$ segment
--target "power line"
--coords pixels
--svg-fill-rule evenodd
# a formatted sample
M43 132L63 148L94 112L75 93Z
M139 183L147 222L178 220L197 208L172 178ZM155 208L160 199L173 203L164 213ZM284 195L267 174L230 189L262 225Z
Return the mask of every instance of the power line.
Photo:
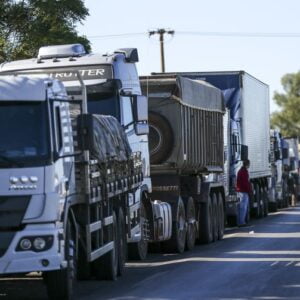
M176 31L176 34L183 35L209 36L216 37L258 37L265 38L263 37L272 38L298 38L300 37L300 33L296 32L266 32L262 33L256 32L217 32L195 31ZM92 39L99 39L125 37L142 36L155 31L150 31L148 32L125 33L117 34L101 35L87 36L87 38Z
M275 33L269 32L260 33L258 32L216 32L186 31L176 31L177 34L182 35L190 35L207 36L228 37L263 37L278 38L282 37L287 38L296 38L300 37L300 33L294 32L273 32Z
M127 33L117 34L103 35L87 36L88 39L95 39L110 38L127 37L142 35L145 35L145 32L142 32L138 33Z

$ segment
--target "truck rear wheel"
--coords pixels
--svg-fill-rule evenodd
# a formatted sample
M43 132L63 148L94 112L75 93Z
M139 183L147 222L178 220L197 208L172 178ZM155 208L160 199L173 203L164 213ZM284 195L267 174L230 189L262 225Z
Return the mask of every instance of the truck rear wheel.
M183 253L185 249L186 237L186 224L185 209L184 204L181 198L180 196L175 206L172 206L172 214L174 213L175 218L175 222L173 219L172 230L172 235L170 240L161 243L161 244L163 251L170 253L174 253L175 252L179 253Z
M215 193L214 192L212 196L213 202L213 221L213 240L214 242L218 240L218 236L219 218L218 203L217 198L217 194Z
M125 226L125 220L123 210L120 206L118 214L118 237L119 235L118 244L118 275L120 276L123 274L126 261L127 257L127 244Z
M269 202L268 207L270 212L277 212L277 210L279 206L279 202Z
M206 203L202 203L200 208L198 221L199 223L199 239L200 243L211 243L213 239L213 220L212 205L212 201L210 196L209 196Z
M94 274L97 280L111 280L115 281L117 279L118 269L118 257L119 259L118 250L118 235L117 220L115 211L113 211L113 224L107 225L109 226L108 231L108 236L112 242L113 240L114 242L114 248L102 256L96 259L93 263Z
M225 224L224 215L224 206L222 196L221 194L218 194L218 213L219 217L218 228L218 240L221 240L223 238L224 232L224 222Z
M187 224L186 243L186 248L187 250L191 250L193 249L195 245L196 235L196 213L194 201L192 197L189 197L186 204L186 220Z
M264 204L264 209L263 216L266 217L268 216L269 210L269 199L268 192L266 188L265 187L262 191L263 200Z
M261 211L260 198L260 193L259 186L257 185L254 186L255 193L254 198L255 196L255 202L257 206L254 209L254 214L255 218L259 218L261 214L260 209Z
M260 187L258 187L259 193L259 198L260 206L259 217L262 218L264 217L265 209L265 201L263 191L264 190Z
M174 137L172 129L167 119L159 114L154 112L149 112L149 148L151 164L158 164L166 160L169 156L173 148L174 141Z
M71 227L71 223L69 220L66 225L65 251L65 257L67 262L67 266L65 269L47 272L43 274L44 282L45 282L49 299L54 300L59 299L68 300L72 298L72 297L77 275L76 247L75 242L75 235Z
M140 214L141 234L141 240L137 243L129 243L128 246L128 256L130 260L145 260L147 256L148 252L148 242L145 238L144 233L144 223L146 222L147 218L146 210L144 205L142 201L141 200L140 207Z

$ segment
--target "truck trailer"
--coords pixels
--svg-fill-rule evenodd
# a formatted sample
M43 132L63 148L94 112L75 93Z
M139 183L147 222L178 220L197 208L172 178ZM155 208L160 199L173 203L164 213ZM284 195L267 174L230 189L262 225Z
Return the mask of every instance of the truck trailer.
M183 252L185 247L185 234L186 236L186 248L191 249L194 245L196 240L206 243L222 239L224 231L224 220L225 194L222 174L224 163L223 115L225 114L225 104L220 90L203 81L190 79L180 76L145 76L140 78L143 94L149 98L149 142L152 188L151 198L160 199L172 205L173 233L170 240L160 244L163 250ZM150 242L157 242L159 238L151 238ZM187 227L183 222L185 215Z
M226 211L227 219L229 224L236 224L236 220L238 213L239 202L236 191L236 175L242 164L242 161L247 158L251 161L249 172L250 180L253 187L253 197L250 197L250 211L254 216L259 217L268 215L268 193L270 185L271 171L269 158L270 152L270 128L269 89L267 85L244 71L234 71L232 72L188 72L170 73L166 74L162 73L153 73L153 76L167 77L179 75L194 80L203 80L220 89L222 92L228 112L228 119L225 119L224 133L225 143L225 164L224 175L226 183L224 189L226 193ZM226 148L226 141L228 144Z

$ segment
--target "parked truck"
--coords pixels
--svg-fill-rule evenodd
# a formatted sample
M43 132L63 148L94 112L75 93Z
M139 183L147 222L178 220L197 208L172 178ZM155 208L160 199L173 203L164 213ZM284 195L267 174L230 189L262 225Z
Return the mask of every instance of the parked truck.
M85 278L92 275L99 279L114 279L122 273L126 257L126 236L132 237L139 223L138 217L133 208L137 205L131 199L143 183L142 165L140 152L132 152L122 127L115 117L92 114L87 114L87 104L84 95L81 101L70 100L63 85L56 80L24 77L25 76L0 76L0 134L1 138L0 169L1 187L0 192L1 230L0 275L17 273L42 272L50 299L70 299L76 278Z
M222 90L228 112L228 119L225 118L224 134L225 142L225 163L224 176L226 199L226 213L229 224L236 224L236 220L238 213L239 202L236 191L236 176L238 171L242 164L242 160L249 158L251 162L249 172L250 178L253 188L253 197L250 197L250 206L251 212L254 216L259 217L268 215L268 195L271 173L269 157L270 153L270 128L269 89L267 85L244 71L237 71L235 72L188 72L163 74L159 73L153 73L153 76L167 77L179 75L194 80L203 80Z
M168 157L157 157L150 167L154 177L150 177L150 169L148 143L148 101L142 94L135 64L138 60L137 49L120 49L109 55L87 54L81 44L41 47L38 58L1 64L0 75L11 75L10 79L2 79L1 100L11 114L4 112L2 131L14 128L12 134L2 134L6 141L2 143L0 172L3 186L0 207L12 217L2 224L1 233L5 241L0 259L0 274L23 273L38 271L43 272L50 299L70 299L72 292L72 282L77 278L95 278L114 279L122 273L128 247L130 258L144 259L147 254L149 243L160 243L165 250L182 252L193 247L196 239L208 242L222 238L224 227L224 191L221 182L223 163L223 124L224 104L220 90L202 82L179 77L165 87L170 98L161 97L154 87L155 96L150 101L151 112L149 116L152 121L162 112L156 105L166 105L173 114L172 124L174 132L172 146L168 151ZM15 123L10 120L23 120L23 104L33 104L39 103L42 111L34 110L29 106L24 123ZM15 149L16 136L24 142ZM152 157L159 148L153 149L155 142L151 144ZM153 137L160 132L152 126ZM39 154L36 143L43 145ZM63 81L65 89L57 80ZM26 75L33 79L23 79ZM35 131L40 132L37 139ZM152 179L155 187L152 191Z
M288 185L289 201L288 201L291 205L292 199L293 197L293 202L297 201L300 197L300 192L299 171L299 148L298 150L299 145L298 138L296 137L285 137L284 140L287 145L288 151L288 157L285 161L286 171L287 169Z
M270 211L275 211L279 208L283 208L288 206L288 186L289 170L286 169L289 164L289 147L288 142L284 140L279 131L273 128L270 132L270 150L271 176L271 183L269 191L269 207Z
M183 252L186 244L187 249L193 248L196 240L206 243L222 239L224 230L225 194L223 180L223 171L224 159L223 116L225 112L225 104L220 90L202 81L174 75L175 76L150 76L140 77L143 93L149 98L149 145L151 169L152 189L151 198L160 199L171 205L172 211L172 235L170 240L160 243L163 250ZM165 241L165 238L152 237L149 242Z

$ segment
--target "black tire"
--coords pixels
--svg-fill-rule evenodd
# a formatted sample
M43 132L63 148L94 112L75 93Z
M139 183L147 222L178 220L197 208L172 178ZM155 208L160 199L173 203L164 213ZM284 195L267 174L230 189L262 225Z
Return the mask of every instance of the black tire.
M227 216L227 226L230 227L236 227L238 222L237 221L237 216Z
M113 249L97 259L93 262L93 272L97 280L110 280L114 281L117 280L118 270L118 257L119 259L118 252L118 236L117 219L115 211L113 211L113 224L109 225L108 232L109 240L114 241L114 245Z
M186 250L191 250L194 248L195 244L196 236L197 232L196 227L196 213L194 201L192 197L190 197L187 199L186 206L186 221L187 225L186 240Z
M185 249L186 237L186 224L185 209L183 201L180 197L175 205L176 206L172 206L172 214L174 213L175 220L173 220L172 227L172 234L171 239L161 243L162 250L165 252L170 253L183 253Z
M125 265L127 258L127 241L126 237L125 220L124 213L122 208L119 208L118 217L118 237L119 235L118 244L118 275L121 276L124 272Z
M261 214L260 196L260 190L258 185L255 185L255 193L254 198L255 196L255 202L257 205L256 209L255 207L254 210L254 214L255 218L260 218Z
M265 207L264 197L263 193L263 189L261 188L259 188L260 200L260 212L259 217L262 218L264 217Z
M268 216L269 210L269 198L268 193L266 188L264 188L263 191L263 196L264 208L264 212L263 216L266 217Z
M144 228L144 222L146 222L147 218L146 210L144 205L142 201L141 200L140 209L140 214L141 234L141 240L137 243L129 243L128 246L128 258L131 260L139 260L141 261L146 259L148 252L148 242L146 239L145 240L143 226Z
M154 243L148 243L148 249L149 253L161 253L162 251L161 247L161 243L160 242L156 242Z
M199 242L207 244L207 243L211 243L213 239L213 225L212 206L212 202L211 197L209 197L206 203L202 203L200 208L198 220L199 224Z
M218 214L219 218L218 227L218 240L222 240L224 235L225 220L224 219L224 208L223 199L221 194L218 194Z
M71 222L69 220L66 225L65 251L65 255L67 262L67 266L65 269L52 271L44 273L43 276L46 286L49 299L54 300L59 299L68 300L72 299L72 297L76 283L77 275L76 247L75 243L76 241L74 231L71 226Z
M90 279L91 275L91 263L90 263L87 261L86 252L83 246L79 241L78 249L78 253L77 272L77 279L80 280L86 280Z
M159 114L154 112L150 112L149 115L149 146L150 158L151 164L157 164L161 163L167 159L171 153L172 149L173 149L174 139L173 131L169 122L166 118Z
M216 193L213 193L212 196L212 200L213 206L212 204L213 210L213 242L217 241L218 239L218 228L219 224L218 224L219 219L218 204L217 197Z
M269 202L268 207L270 212L277 212L277 211L279 207L279 201L278 203L276 202Z

